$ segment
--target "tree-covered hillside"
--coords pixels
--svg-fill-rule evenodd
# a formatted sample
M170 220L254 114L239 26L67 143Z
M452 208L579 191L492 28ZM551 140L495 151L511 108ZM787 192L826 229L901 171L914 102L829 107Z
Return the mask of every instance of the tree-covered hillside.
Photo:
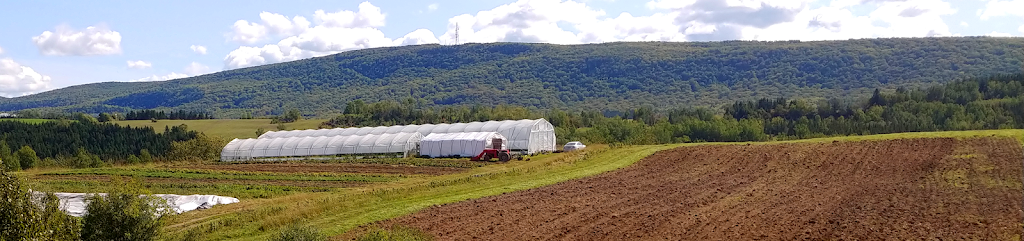
M299 108L303 113L330 116L342 112L345 103L357 99L369 102L412 99L422 105L494 105L505 104L543 108L618 110L648 105L657 108L685 106L717 106L737 101L779 97L794 98L869 96L874 88L918 87L970 77L1021 72L1024 61L1024 38L965 37L960 38L869 39L865 40L802 42L751 42L747 41L668 43L616 43L581 45L560 45L515 43L469 44L454 46L426 45L361 50L303 60L227 71L172 81L143 83L104 83L76 86L29 96L0 100L0 112L33 108L89 112L125 112L130 109L170 109L204 111L219 117L237 117L247 113L258 115L278 115L291 108Z

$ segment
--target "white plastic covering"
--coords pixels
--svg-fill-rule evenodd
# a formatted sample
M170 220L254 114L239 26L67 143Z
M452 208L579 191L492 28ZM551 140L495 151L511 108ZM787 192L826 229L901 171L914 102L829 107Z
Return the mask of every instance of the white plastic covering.
M228 204L240 202L237 198L212 195L186 195L164 194L154 194L153 196L165 199L175 212L179 213L186 212L198 209L207 209L214 205ZM78 193L53 193L59 199L59 203L62 210L72 216L81 217L85 214L87 205L86 198L94 194ZM41 193L33 192L33 195L44 195ZM107 194L100 193L99 195L105 196Z
M408 133L383 134L369 135L325 136L310 136L255 139L235 139L228 143L222 150L221 161L228 161L249 160L257 158L288 157L319 156L361 154L376 154L399 153L406 155L410 153L415 154L420 140L424 137L420 133Z
M514 120L445 124L433 124L398 126L390 126L328 129L284 131L273 131L264 133L258 139L269 139L287 137L310 137L333 136L372 135L417 132L424 136L434 133L486 132L498 132L509 140L509 149L531 153L556 150L554 127L544 119L534 120Z
M420 155L432 157L453 157L457 156L464 157L472 157L481 153L484 149L491 148L493 139L501 139L503 144L501 149L507 149L507 138L496 132L462 132L460 133L433 133L428 135L421 140L420 147Z

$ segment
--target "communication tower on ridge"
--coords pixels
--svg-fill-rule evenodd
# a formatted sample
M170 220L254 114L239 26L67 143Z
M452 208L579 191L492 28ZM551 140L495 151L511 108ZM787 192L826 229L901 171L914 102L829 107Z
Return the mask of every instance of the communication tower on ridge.
M455 41L455 45L459 45L460 44L459 39L459 34L460 28L459 30L459 25L460 24L456 23L455 33L454 35Z

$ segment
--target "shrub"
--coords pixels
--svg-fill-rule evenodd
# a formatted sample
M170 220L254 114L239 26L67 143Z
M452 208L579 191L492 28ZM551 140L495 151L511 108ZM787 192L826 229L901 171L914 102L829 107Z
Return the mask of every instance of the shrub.
M283 230L277 235L270 240L274 241L321 241L326 240L326 237L316 228L303 225L297 223L292 225L291 225Z
M0 170L0 201L0 223L0 240L78 240L80 225L78 219L68 215L59 209L59 200L53 194L33 195L26 189L16 177Z
M171 150L167 157L173 160L180 161L201 161L218 159L221 151L225 143L223 139L215 137L211 137L204 134L200 134L195 138L190 140L177 142L172 142Z
M15 154L20 162L21 169L26 169L34 167L40 162L40 160L35 151L30 147L26 145L20 148Z
M142 160L138 157L134 155L129 155L128 159L127 157L127 162L130 164L137 164L142 163Z
M0 158L3 162L3 169L10 171L16 171L21 170L20 164L20 160L12 152L6 141L7 140L0 140Z
M150 163L154 161L152 154L147 149L143 149L140 151L140 155L139 158L142 163Z
M162 226L166 221L167 217L172 211L164 199L158 197L150 196L148 192L142 188L142 184L136 179L124 182L118 177L113 177L110 184L115 188L105 196L101 195L95 195L88 197L88 204L83 220L81 235L82 240L153 240L158 236Z

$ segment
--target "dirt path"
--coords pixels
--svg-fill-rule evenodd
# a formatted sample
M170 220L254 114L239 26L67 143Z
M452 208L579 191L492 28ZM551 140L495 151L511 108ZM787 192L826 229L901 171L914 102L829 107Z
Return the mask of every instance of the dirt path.
M415 214L384 222L383 226L399 224L417 228L442 240L471 240L482 239L505 240L646 240L655 239L684 240L783 240L806 239L823 240L936 239L961 239L1006 240L1020 237L1023 228L1022 155L1020 144L1009 138L990 138L965 141L946 138L851 142L761 145L731 145L686 147L657 153L628 168L592 177L531 190L430 208Z

